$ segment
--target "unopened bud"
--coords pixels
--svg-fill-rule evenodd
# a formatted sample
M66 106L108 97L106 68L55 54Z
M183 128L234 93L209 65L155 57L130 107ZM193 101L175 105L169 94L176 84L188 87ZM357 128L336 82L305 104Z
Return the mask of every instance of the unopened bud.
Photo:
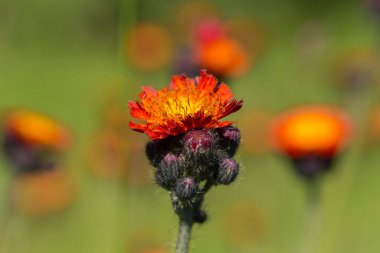
M160 140L156 141L151 141L147 143L146 148L146 154L149 160L154 167L158 167L160 165L159 164L168 148L165 140Z
M218 132L220 136L220 143L221 147L225 150L230 157L234 156L240 143L240 139L241 137L239 129L235 127L230 126L218 129Z
M171 185L168 181L163 175L160 170L157 170L155 173L155 181L158 185L167 190L170 190L171 189Z
M4 138L2 145L3 150L5 155L13 169L15 173L34 172L49 170L54 168L58 158L54 151L55 150L44 149L40 149L27 145L14 136L9 134L7 134Z
M184 141L185 141L184 145L186 149L192 152L200 152L200 153L209 151L212 147L214 142L214 138L212 134L209 130L203 129L201 130L193 130L186 133L184 137Z
M237 176L239 172L239 164L233 159L229 158L225 158L221 160L219 169L217 173L216 180L217 183L227 185L234 181Z
M204 211L199 209L195 211L193 215L193 222L196 223L202 224L203 223L207 220L207 213Z
M172 153L167 153L164 157L159 164L158 169L156 173L156 179L157 183L167 189L172 187L182 175L184 163L184 156L182 155L176 155Z
M187 178L180 179L177 183L176 188L176 193L179 199L184 200L189 200L195 196L195 195L198 191L198 185L195 181L195 180L189 177L185 177Z
M293 159L294 164L297 171L300 175L309 179L313 179L315 177L320 173L327 170L331 167L332 163L332 159L327 157L323 157L315 155L309 155L302 157Z

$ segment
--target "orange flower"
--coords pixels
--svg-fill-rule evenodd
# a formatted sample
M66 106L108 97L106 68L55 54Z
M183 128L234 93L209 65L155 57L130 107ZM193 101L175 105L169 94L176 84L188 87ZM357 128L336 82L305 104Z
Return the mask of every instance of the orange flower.
M54 170L37 173L28 173L17 176L12 183L10 191L11 195L12 206L16 211L26 215L37 216L41 216L56 213L68 207L73 201L76 195L75 183L71 177L61 168L55 168Z
M211 71L219 74L226 75L237 75L243 73L247 70L248 62L247 57L241 46L235 41L229 38L221 37L221 38L205 43L201 43L197 49L197 56L200 64Z
M61 149L67 147L69 143L69 136L68 132L55 121L45 116L31 111L23 110L16 110L6 114L4 122L5 124L5 129L7 133L13 134L21 140L30 145L37 145L46 146L52 148Z
M162 26L152 23L140 23L134 28L129 30L126 36L125 47L125 51L127 59L136 67L142 70L151 71L157 70L162 67L168 63L171 57L172 51L171 40L169 32Z
M340 110L324 106L306 106L285 113L276 118L273 124L272 131L272 139L274 146L291 157L299 157L310 154L314 154L331 157L339 151L350 136L351 128L351 124L347 116Z
M218 121L222 118L240 109L243 102L233 98L233 94L225 83L218 84L218 80L210 74L207 74L205 70L201 70L201 76L194 79L181 75L174 76L169 88L166 87L158 91L151 87L142 87L143 91L139 96L142 101L129 102L130 113L134 117L147 122L142 124L129 123L130 128L138 132L144 132L153 140L163 139L169 136L175 136L186 132L192 129L215 128L219 128L231 125L234 122L228 121Z

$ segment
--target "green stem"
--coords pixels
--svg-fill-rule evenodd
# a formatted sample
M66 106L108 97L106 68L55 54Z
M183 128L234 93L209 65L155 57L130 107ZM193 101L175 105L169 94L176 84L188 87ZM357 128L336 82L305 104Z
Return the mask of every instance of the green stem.
M306 211L304 219L304 230L301 239L298 252L303 253L309 253L314 251L315 244L316 238L319 234L319 225L321 221L320 212L320 190L318 181L308 181L306 186L307 188L307 202Z
M191 235L191 231L193 222L193 214L194 210L193 206L187 206L185 207L184 207L180 215L179 216L180 221L179 224L178 236L177 238L176 253L186 253L188 252Z
M176 253L187 253L189 250L189 245L190 243L192 226L194 222L194 213L200 210L203 202L205 193L207 193L214 184L212 179L208 179L196 198L192 202L186 203L180 201L174 191L171 192L170 195L174 211L175 211L179 218L179 227L177 239L176 249Z

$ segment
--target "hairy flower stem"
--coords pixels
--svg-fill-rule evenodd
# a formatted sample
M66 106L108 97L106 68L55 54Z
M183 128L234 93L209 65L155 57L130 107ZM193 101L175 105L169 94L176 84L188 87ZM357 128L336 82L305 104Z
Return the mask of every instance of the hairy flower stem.
M177 238L176 253L186 253L188 252L191 235L191 231L193 223L193 217L194 207L192 206L187 206L182 209L181 214L179 214L179 220L180 218L178 234Z
M202 190L199 194L194 202L190 203L184 203L179 200L177 195L173 192L171 192L171 199L173 207L179 218L179 227L177 239L176 249L176 253L187 253L189 249L189 242L190 244L192 226L194 222L194 213L200 210L204 199L204 196L213 185L213 180L208 179L202 189Z

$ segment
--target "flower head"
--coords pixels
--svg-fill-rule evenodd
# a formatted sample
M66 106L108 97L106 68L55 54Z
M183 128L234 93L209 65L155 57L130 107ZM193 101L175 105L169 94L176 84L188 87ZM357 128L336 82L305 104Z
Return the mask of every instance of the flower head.
M281 151L293 158L303 157L309 155L316 155L324 157L331 157L339 151L350 135L351 129L351 124L347 116L340 110L324 106L306 106L285 113L276 118L273 124L272 133L273 144Z
M248 68L248 60L245 52L239 43L231 38L227 37L221 37L216 39L209 41L199 43L196 48L196 53L198 61L201 65L215 73L222 76L235 76L245 72Z
M183 75L177 75L173 77L169 88L166 87L158 91L151 87L142 87L143 91L139 96L141 101L129 102L129 106L131 115L136 118L145 121L145 123L137 124L130 121L129 127L138 132L144 132L153 140L163 139L169 136L176 136L187 132L193 129L202 129L219 128L231 125L234 122L228 121L219 121L224 117L238 110L242 107L242 100L238 101L233 98L233 94L226 84L218 82L216 78L202 69L200 76L194 79Z
M19 140L19 141L31 146L35 146L44 147L55 149L63 149L67 147L70 141L69 134L61 125L50 118L41 114L26 110L17 110L8 113L5 117L4 121L5 133L9 135L13 136Z

